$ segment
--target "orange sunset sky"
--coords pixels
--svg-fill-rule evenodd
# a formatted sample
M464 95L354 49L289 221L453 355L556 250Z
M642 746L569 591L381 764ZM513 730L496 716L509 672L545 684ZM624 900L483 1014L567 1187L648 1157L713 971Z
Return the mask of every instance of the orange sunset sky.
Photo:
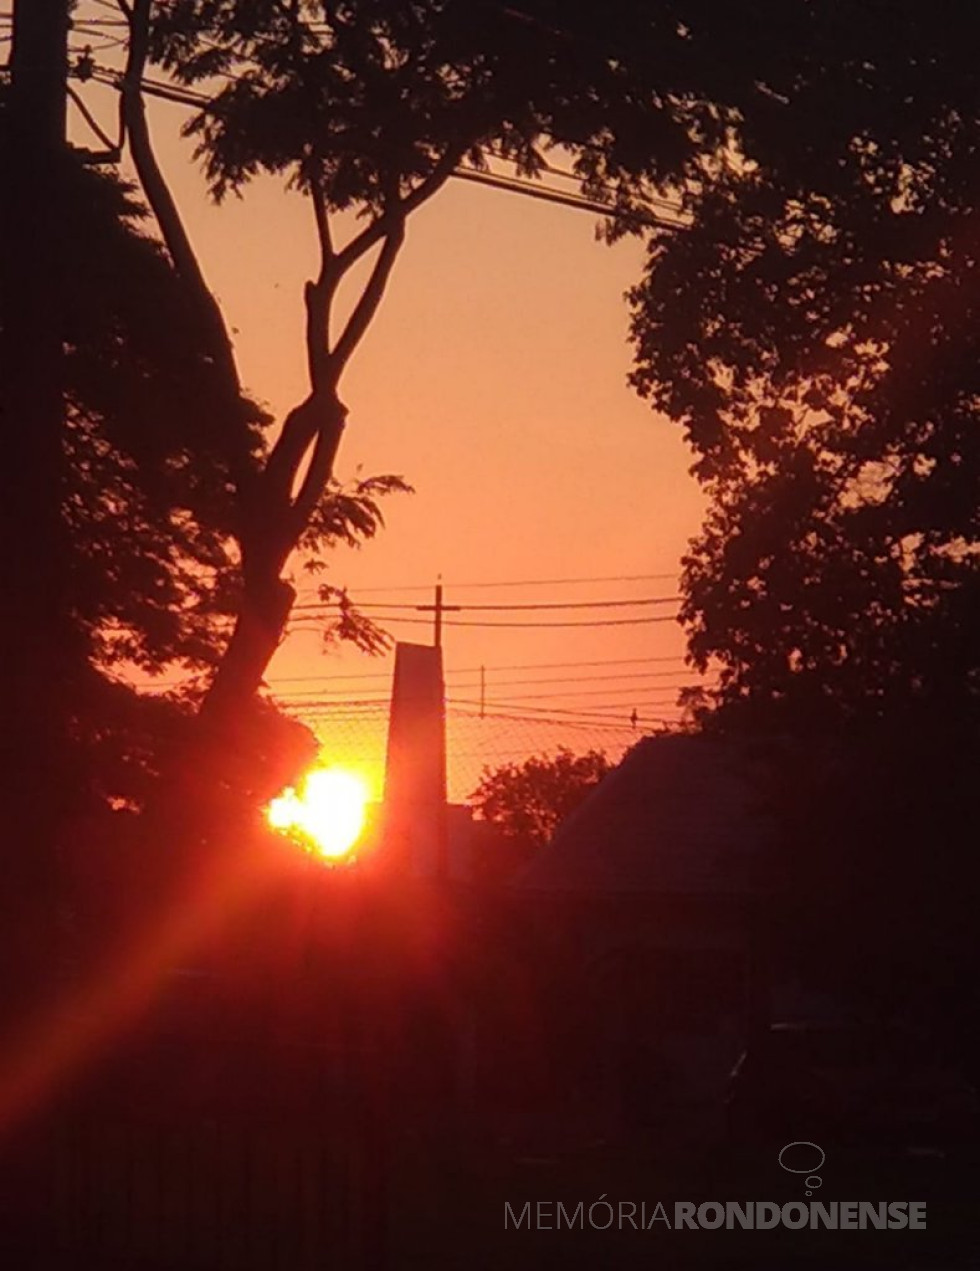
M625 383L630 364L624 291L639 276L643 246L632 239L611 248L597 241L594 215L456 180L414 216L385 300L341 387L350 415L337 475L399 473L417 492L387 500L385 533L360 551L338 550L327 577L366 603L426 604L441 573L448 604L518 604L674 596L680 557L699 524L703 504L679 429L653 414ZM459 799L471 791L484 763L496 764L565 742L576 750L598 745L617 755L635 735L627 722L634 705L644 721L676 719L675 689L697 678L683 665L684 635L674 621L597 627L488 628L447 625L450 621L582 621L670 615L670 604L641 608L448 615L443 641L448 684L450 794ZM183 211L205 271L232 326L244 385L280 416L306 393L301 287L315 268L314 226L307 203L266 178L217 207L210 203L187 141L178 135L188 109L154 101L151 116L160 158ZM393 658L369 658L352 650L325 653L309 612L299 613L270 670L269 687L318 730L328 758L360 767L378 792L384 749L384 709ZM112 120L112 93L93 84L85 99ZM428 641L430 626L390 623L394 637ZM474 718L481 666L486 667L486 719ZM313 600L313 579L296 568L302 602Z

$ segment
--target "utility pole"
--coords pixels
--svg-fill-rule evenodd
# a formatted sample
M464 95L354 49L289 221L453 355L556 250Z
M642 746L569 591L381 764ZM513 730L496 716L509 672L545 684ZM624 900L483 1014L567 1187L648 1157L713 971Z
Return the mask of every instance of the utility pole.
M68 540L63 524L65 423L63 289L67 268L61 247L64 221L73 215L65 194L68 43L70 0L15 0L0 204L0 425L4 460L0 468L0 588L4 609L0 655L1 695L8 716L0 729L0 786L5 822L2 869L6 880L1 908L5 955L28 961L28 966L0 968L6 991L27 983L51 949L48 921L53 911L58 824L65 801L64 726L76 650L67 610Z
M447 612L459 612L462 607L458 605L448 605L443 602L443 587L441 581L436 584L435 591L434 604L416 606L417 611L426 612L432 612L434 616L434 631L433 646L441 649L442 639L442 622L443 614Z

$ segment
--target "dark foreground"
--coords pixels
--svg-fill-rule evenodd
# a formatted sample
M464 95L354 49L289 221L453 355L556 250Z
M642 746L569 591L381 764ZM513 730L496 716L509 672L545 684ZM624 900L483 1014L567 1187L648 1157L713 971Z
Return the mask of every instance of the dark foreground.
M471 918L452 943L433 938L443 917L411 901L408 920L370 896L368 928L348 922L352 901L326 915L286 908L274 923L266 896L261 915L182 967L169 966L140 983L139 1011L67 1011L38 1065L50 1064L51 1080L7 1127L0 1144L0 1249L3 1267L103 1271L477 1271L639 1267L963 1269L980 1266L976 1221L980 1152L970 1131L947 1154L908 1155L908 1144L856 1139L844 1144L814 1127L798 1137L818 1139L825 1160L780 1157L781 1142L732 1140L718 1115L649 1103L640 1129L625 1103L611 1114L588 1083L572 1088L566 1080L574 1038L535 1063L535 1010L518 1024L473 1029L519 983L483 972ZM780 1206L807 1201L919 1203L918 1229L678 1228L675 1203L715 1202L768 1202ZM440 968L463 966L470 955L473 969L449 986ZM498 931L478 947L497 950L508 943Z

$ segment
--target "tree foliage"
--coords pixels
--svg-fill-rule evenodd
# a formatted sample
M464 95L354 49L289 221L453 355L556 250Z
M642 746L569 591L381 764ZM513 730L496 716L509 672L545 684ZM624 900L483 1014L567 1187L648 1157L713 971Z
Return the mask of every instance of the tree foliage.
M187 289L158 241L144 231L147 210L125 183L77 164L69 242L73 267L66 323L68 426L66 444L72 483L64 506L75 549L74 609L87 634L94 663L107 668L125 662L153 674L173 663L195 672L216 665L242 590L235 536L240 513L236 503L235 469L258 472L267 449L268 412L245 394L222 392ZM360 478L347 487L331 481L301 544L311 552L329 553L335 546L360 546L384 525L380 499L409 487L398 477ZM340 622L325 623L325 633L335 635Z
M392 216L397 198L417 190L451 159L487 167L490 155L512 158L528 176L543 171L542 148L562 145L573 151L575 167L599 195L610 196L609 181L624 208L646 179L673 181L719 141L720 126L684 81L684 42L674 14L638 14L631 3L565 5L535 0L514 9L490 0L415 0L405 5L384 0L283 4L275 0L172 0L154 17L152 54L176 79L193 86L223 75L226 82L187 128L198 140L212 190L219 199L261 171L286 174L303 188L320 188L330 210Z
M265 415L255 403L218 394L195 329L186 294L159 245L141 230L145 212L130 190L111 177L79 166L68 231L71 235L72 289L66 336L69 484L65 504L74 546L74 606L95 663L107 667L125 661L152 672L174 661L198 668L213 661L221 644L220 618L229 613L232 600L234 507L228 457L232 443L257 464Z
M241 591L236 544L235 465L259 470L270 416L247 395L227 392L215 375L191 298L162 245L146 230L148 212L130 184L85 164L79 152L68 150L59 175L65 207L61 249L70 265L63 282L64 303L56 318L63 341L65 487L61 504L72 547L66 600L78 642L61 653L70 662L70 692L60 705L68 717L79 806L111 799L140 803L165 751L187 733L193 697L139 696L129 683L133 673L206 672L218 662ZM361 479L346 488L332 484L319 512L314 543L323 551L337 544L359 545L383 525L380 499L406 485L391 477ZM359 615L341 613L324 623L325 637L347 637L376 648L384 635ZM253 718L268 723L265 749L290 729L257 702ZM0 161L5 161L4 99L0 93ZM16 182L0 188L0 200L17 198ZM20 527L26 544L32 531L30 524Z
M480 783L469 799L480 817L494 826L513 844L527 850L543 847L552 838L557 828L609 771L610 766L603 751L590 750L580 755L560 746L554 756L532 756L520 764L507 764L493 770L485 769Z
M214 198L241 192L258 173L280 176L309 199L319 260L305 291L309 394L290 411L258 473L244 468L236 475L239 543L244 583L236 625L204 707L213 717L233 720L236 704L250 699L284 628L295 593L283 574L294 551L315 536L348 411L339 394L345 370L377 311L413 212L438 193L461 163L483 170L503 159L527 177L544 171L549 150L561 146L588 194L606 201L626 225L643 194L684 182L726 144L727 118L691 84L684 29L673 12L642 13L631 3L560 5L550 0L532 0L516 9L488 0L416 0L409 4L361 0L328 5L312 0L171 0L165 5L138 0L122 7L130 25L129 62L120 86L129 148L175 269L193 291L215 373L231 391L240 383L231 341L152 147L141 86L151 61L194 95L201 107L187 124ZM335 311L338 289L359 262L369 260L368 278L341 321Z
M910 712L975 717L980 671L980 439L976 420L980 398L976 168L980 115L972 56L976 17L962 8L938 22L919 4L787 5L768 13L764 39L753 56L760 92L732 87L737 119L727 160L684 191L686 231L652 237L644 279L631 293L636 388L658 409L683 424L696 453L695 472L711 499L706 524L685 562L683 613L696 666L720 665L720 688L708 701L726 707L723 718L763 727L836 727L843 722ZM743 56L744 35L731 30L732 60Z

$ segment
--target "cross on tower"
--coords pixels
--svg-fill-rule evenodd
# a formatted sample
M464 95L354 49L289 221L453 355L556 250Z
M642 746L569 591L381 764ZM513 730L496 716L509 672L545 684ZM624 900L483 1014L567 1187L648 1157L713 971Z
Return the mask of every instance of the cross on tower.
M459 612L462 607L458 605L446 605L443 600L443 588L441 582L435 586L435 597L434 604L416 606L417 611L430 612L434 613L434 632L433 643L436 648L441 647L442 629L442 617L445 612Z

